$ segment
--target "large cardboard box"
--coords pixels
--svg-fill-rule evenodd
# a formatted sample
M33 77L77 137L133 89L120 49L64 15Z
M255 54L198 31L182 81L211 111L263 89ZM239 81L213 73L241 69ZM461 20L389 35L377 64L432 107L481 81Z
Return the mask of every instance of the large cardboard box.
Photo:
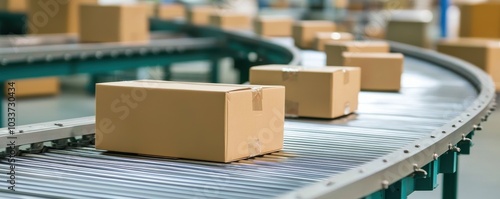
M250 84L278 85L282 85L286 87L286 96L285 111L288 116L296 116L320 118L334 118L349 114L356 111L358 106L358 95L360 88L360 70L356 67L334 67L312 68L306 68L284 65L267 65L252 67L250 73Z
M236 85L151 81L131 81L96 84L96 148L106 150L148 155L222 162L229 162L281 150L283 145L285 88L280 86Z
M149 23L147 15L147 6L136 4L131 4L127 5L82 5L80 8L80 42L138 42L149 41Z
M85 4L97 4L99 0L67 0L63 1L49 0L27 0L27 18L28 32L31 34L45 34L68 33L79 33L79 6Z
M314 43L315 49L319 51L324 51L325 45L327 43L337 41L350 41L354 40L354 36L350 33L344 32L317 32L315 36Z
M461 39L445 40L438 43L437 47L437 51L446 54L462 59L475 65L479 67L491 75L493 80L496 84L496 90L500 92L500 40L479 39L475 38L470 38L466 39L462 38Z
M292 35L295 42L295 45L301 48L306 48L310 49L314 47L314 38L316 33L319 32L331 32L335 31L335 25L333 22L329 21L300 21L293 24Z
M217 27L225 29L251 29L252 25L250 16L246 14L241 13L229 12L215 12L210 15L210 24Z
M276 17L268 16L270 17L259 17L254 20L255 33L256 33L263 36L278 37L287 37L292 35L292 32L293 18L289 17L282 16Z
M187 18L189 22L190 23L196 25L209 25L210 23L210 17L212 13L216 12L216 9L212 7L208 6L194 6L196 7L191 7L187 12Z
M361 71L361 90L386 91L399 91L401 87L401 78L403 71L404 55L399 53L363 53L343 52L344 61L344 65L360 67Z
M185 7L181 4L160 4L158 7L157 14L158 18L167 20L180 19L185 17L186 13Z
M327 56L327 65L332 66L342 66L344 63L344 59L341 53L348 52L378 52L385 53L389 52L390 48L389 44L387 42L379 41L340 41L338 42L332 42L325 44L325 52Z
M410 21L392 20L388 22L387 29L385 35L386 40L394 41L411 45L426 48L430 47L430 41L428 35L428 29L429 23L421 21Z
M28 79L12 80L8 82L15 82L15 97L30 97L41 96L54 95L59 94L60 90L60 86L59 79L55 77L50 77L46 78L38 78ZM5 89L6 93L8 93L10 86L6 84Z
M12 12L26 12L26 0L0 0L0 10L2 10Z
M495 38L500 38L500 2L484 2L482 3L471 3L463 4L459 5L461 13L460 20L460 37L472 37Z

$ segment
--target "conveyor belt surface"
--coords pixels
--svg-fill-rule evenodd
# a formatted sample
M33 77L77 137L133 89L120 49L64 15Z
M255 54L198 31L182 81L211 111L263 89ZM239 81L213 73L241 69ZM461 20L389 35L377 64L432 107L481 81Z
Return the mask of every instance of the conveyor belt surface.
M247 160L226 164L186 160L166 159L136 156L132 154L120 154L96 150L92 147L54 150L41 154L24 154L16 160L16 194L0 187L0 197L17 198L30 198L22 196L33 196L33 198L233 198L273 198L324 180L377 160L389 154L396 153L406 146L429 135L431 131L440 127L462 112L477 95L476 89L465 79L436 65L406 56L402 90L398 93L370 92L361 92L359 111L355 114L334 120L322 120L306 118L287 119L285 126L285 146L284 151ZM320 53L312 51L303 51L304 65L313 66L324 65L324 56ZM7 175L0 175L1 183L7 188ZM8 169L8 163L2 160L0 167L3 171Z

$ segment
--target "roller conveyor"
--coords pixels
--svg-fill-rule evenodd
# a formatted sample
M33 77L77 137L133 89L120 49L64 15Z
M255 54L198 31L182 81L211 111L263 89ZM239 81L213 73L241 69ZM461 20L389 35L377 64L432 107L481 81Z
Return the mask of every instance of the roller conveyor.
M360 198L375 194L402 183L407 178L425 174L431 177L434 170L426 168L438 161L443 165L450 164L445 158L458 154L457 146L463 146L482 120L486 120L494 99L494 85L484 73L464 62L437 53L395 43L391 45L393 51L406 53L402 89L399 93L361 92L359 111L355 114L334 120L322 120L302 118L287 119L285 125L285 146L283 151L263 156L228 164L176 159L166 159L140 156L94 150L92 144L94 117L73 119L18 127L24 133L17 133L17 143L30 146L32 150L37 148L36 143L64 140L77 136L79 140L73 139L68 148L60 149L53 148L44 153L24 153L16 158L16 193L0 188L0 197L16 198ZM262 40L250 34L226 33L230 36L238 36L237 41L252 41L261 46L272 45L278 48L289 50L294 57L288 59L290 63L297 64L297 58L301 57L303 65L310 67L320 67L324 65L324 54L312 51L298 52L290 46L290 39ZM0 129L0 147L7 147L7 129ZM0 168L8 173L9 165L4 159L0 164ZM1 175L0 178L6 188L8 175ZM258 55L264 57L261 51L254 49Z

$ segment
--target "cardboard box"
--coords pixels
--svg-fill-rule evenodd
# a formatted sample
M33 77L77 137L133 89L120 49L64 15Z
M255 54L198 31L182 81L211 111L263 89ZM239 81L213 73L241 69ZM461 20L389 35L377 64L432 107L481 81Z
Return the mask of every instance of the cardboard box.
M29 97L40 96L55 95L59 94L60 90L60 86L59 79L55 77L50 77L46 78L36 78L30 79L10 80L15 82L15 96L19 98L20 97ZM5 87L5 92L8 93L8 89L10 86L6 84Z
M496 84L496 90L500 92L500 40L476 39L472 38L466 39L462 38L462 39L445 40L438 43L437 47L437 51L446 54L462 59L475 65L479 67L491 75L493 80Z
M82 5L80 8L80 42L130 42L149 41L149 22L147 16L147 6L135 4L135 5L129 4L131 5Z
M267 65L252 67L250 73L250 84L278 85L282 85L286 87L286 94L285 111L288 116L296 116L320 118L334 118L346 115L356 111L358 106L358 95L360 88L360 69L356 67L334 67L312 68L303 68L294 66L282 65Z
M181 4L160 4L158 7L158 15L157 13L158 18L167 20L180 19L185 17L186 13L185 7Z
M210 15L216 11L214 8L207 6L194 6L196 7L191 7L187 12L187 18L189 22L190 23L196 25L209 25L210 23Z
M361 90L384 91L399 91L401 87L401 78L403 71L404 55L399 53L369 53L343 52L344 61L344 65L360 67L361 71Z
M249 15L239 13L229 12L215 12L210 15L210 24L217 27L225 29L250 29L252 26L251 19Z
M319 32L331 32L335 31L335 25L333 22L327 21L298 21L300 22L296 22L293 26L292 35L295 42L295 45L301 48L310 48L308 49L314 48L314 38L316 33Z
M327 43L335 41L349 41L354 40L354 36L350 33L344 32L317 32L315 36L314 43L315 49L319 51L324 51L324 47L326 43Z
M202 160L220 162L229 162L277 151L283 148L285 87L279 86L236 85L153 81L131 81L96 84L96 148L106 150L157 156Z
M461 11L460 24L460 33L459 33L461 37L472 37L495 38L500 38L500 2L484 2L482 3L476 3L462 4L459 6Z
M26 0L0 0L0 10L11 12L26 12Z
M259 17L255 19L254 24L255 29L255 33L263 36L278 37L288 37L292 35L292 31L293 19L290 17L281 16L279 17Z
M325 52L327 56L327 65L332 66L342 66L344 63L342 53L347 52L378 52L385 53L389 52L390 48L389 44L387 42L379 41L345 41L341 42L333 42L325 44Z
M157 16L158 4L159 3L148 1L141 1L136 4L144 6L146 7L146 14L148 18L152 18Z
M430 41L428 37L428 27L429 23L420 21L400 21L392 20L389 21L385 35L386 40L394 41L411 45L426 48L430 47Z
M45 34L68 33L79 33L79 6L86 4L97 4L99 0L75 0L65 1L47 0L43 1L39 0L27 0L27 20L28 32L31 34Z

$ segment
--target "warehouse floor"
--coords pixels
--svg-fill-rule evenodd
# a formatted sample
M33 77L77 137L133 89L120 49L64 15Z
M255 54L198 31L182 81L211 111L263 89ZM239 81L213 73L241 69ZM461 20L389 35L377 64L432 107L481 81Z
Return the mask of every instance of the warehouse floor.
M473 140L474 144L471 155L467 156L460 156L460 168L459 199L478 198L497 198L500 193L500 172L497 171L500 166L500 148L496 142L500 139L500 110L497 110L490 118L489 122L484 124L484 130L477 133ZM63 78L63 91L61 95L24 99L19 99L17 103L17 125L28 124L80 117L95 115L94 104L94 96L87 94L85 88L86 77L82 76ZM434 191L430 192L416 192L409 197L410 199L431 198L440 198L441 192L440 187ZM220 73L224 73L222 81L226 83L230 83L235 81L236 75L232 68L228 67L223 67ZM204 75L199 74L196 78ZM189 77L184 79L189 81ZM500 102L500 97L497 101Z

